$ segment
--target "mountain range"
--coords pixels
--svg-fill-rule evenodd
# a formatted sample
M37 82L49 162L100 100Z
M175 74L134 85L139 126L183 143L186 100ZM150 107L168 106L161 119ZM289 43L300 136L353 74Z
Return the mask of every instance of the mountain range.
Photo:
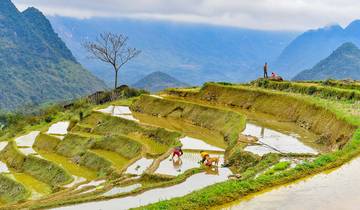
M327 57L336 49L346 42L351 42L360 47L360 20L355 20L346 27L344 28L338 25L334 25L314 30L310 30L302 34L295 39L287 46L276 60L272 64L272 69L289 80L303 70L312 68L316 64Z
M10 0L0 0L0 7L0 91L0 110L8 110L29 104L36 104L56 100L70 99L102 89L106 87L104 83L82 67L77 61L71 52L54 31L48 19L38 10L34 8L30 8L20 13Z
M345 43L333 52L330 56L325 59L321 61L312 68L304 71L298 74L293 80L315 80L338 79L351 79L360 80L360 50L355 44L351 43Z
M143 51L141 55L129 63L120 73L120 81L124 84L132 84L152 72L160 71L171 75L179 80L192 85L198 85L208 81L219 81L242 82L254 79L261 75L263 62L274 60L297 34L292 32L274 32L208 25L169 22L120 18L98 18L80 19L56 16L48 16L54 28L72 51L79 62L110 85L113 81L113 70L105 64L87 58L87 54L80 44L88 40L95 40L98 35L103 32L112 32L126 34L129 38L130 45Z
M137 82L132 85L133 87L150 91L151 92L158 92L167 88L186 87L190 86L189 85L183 82L182 82L175 78L165 73L157 71L150 74L141 79Z

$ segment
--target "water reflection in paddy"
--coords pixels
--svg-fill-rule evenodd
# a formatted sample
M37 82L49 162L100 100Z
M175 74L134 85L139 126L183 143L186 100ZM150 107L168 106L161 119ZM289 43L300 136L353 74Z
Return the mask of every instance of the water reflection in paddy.
M153 159L149 159L143 158L137 161L127 168L126 173L131 174L139 175L143 174L144 171L153 163Z
M135 184L133 185L132 185L124 187L115 187L111 189L111 190L104 193L103 196L111 196L123 193L128 193L132 191L141 187L143 185L139 184Z
M64 122L59 122L52 125L50 127L47 133L47 134L60 135L66 135L68 132L68 128L70 124L70 122L66 121Z
M184 196L192 192L217 183L222 182L227 180L229 175L231 175L231 171L226 168L220 168L217 175L213 175L204 173L196 174L190 177L184 182L178 185L150 190L135 196L131 196L104 201L86 203L73 206L63 207L58 209L97 209L116 210L120 210L138 207L156 202L163 200Z
M360 157L334 171L324 172L308 179L302 180L290 185L280 187L269 192L268 192L247 197L236 202L215 209L225 209L238 210L242 209L251 210L292 210L305 209L328 210L337 210L342 209L351 210L355 210L359 209L360 189Z
M183 137L185 138L181 138L180 140L183 146L182 147L183 150L195 150L202 151L200 150L211 151L224 152L225 150L221 148L213 146L201 140L190 137Z
M289 135L278 132L277 131L260 126L254 124L248 123L245 130L244 129L243 134L257 137L259 139L259 143L264 145L247 146L244 150L252 152L256 154L263 155L272 152L277 152L279 151L283 153L304 153L317 154L318 152L314 149L302 143L296 135Z
M0 163L0 173L9 173L9 169L7 165L5 163L1 162Z
M106 114L110 114L111 116L123 118L128 120L137 121L139 121L138 120L132 116L132 113L128 106L110 106L109 107L102 109L96 111L101 112Z
M22 147L32 147L35 141L37 136L38 136L40 132L38 131L33 131L26 135L24 135L15 139L15 141L17 145L17 146Z

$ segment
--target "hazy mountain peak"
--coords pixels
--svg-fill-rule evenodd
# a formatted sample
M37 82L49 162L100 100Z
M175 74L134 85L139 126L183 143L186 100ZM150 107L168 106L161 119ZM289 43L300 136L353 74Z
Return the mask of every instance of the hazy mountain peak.
M330 56L316 64L312 69L301 72L293 79L295 80L323 80L331 78L334 79L360 79L360 50L354 43L348 42L343 44L334 51Z
M33 7L30 7L28 8L22 12L25 15L30 16L28 15L36 16L40 18L40 17L46 19L45 15L39 10L37 8Z
M356 20L352 22L346 27L345 31L346 30L349 33L355 35L353 36L357 36L360 35L360 20Z
M358 53L360 51L359 49L354 43L350 42L347 42L343 44L332 53L334 54L347 53L351 54Z
M156 72L151 73L143 78L133 85L134 87L147 90L153 92L157 92L163 90L167 88L176 87L184 87L189 86L189 85L183 82L182 82L175 78L165 73L160 71L156 71Z
M40 11L33 7L31 7L27 9L22 13L23 15L36 33L41 36L41 37L49 46L50 47L61 56L66 59L73 60L71 61L77 62L76 60L69 49L67 48L65 44L54 31L51 24L44 14Z

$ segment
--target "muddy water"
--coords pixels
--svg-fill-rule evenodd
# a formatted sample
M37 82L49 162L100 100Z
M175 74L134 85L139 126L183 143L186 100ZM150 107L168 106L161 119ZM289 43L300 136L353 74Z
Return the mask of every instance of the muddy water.
M158 168L155 172L155 173L160 174L171 175L175 176L179 175L183 173L187 170L200 167L200 163L199 162L201 159L200 153L184 152L183 157L182 155L180 159L176 157L172 160L171 161L171 157L169 157L161 162L159 167ZM213 154L210 153L210 156L219 157L220 159L219 165L220 165L224 162L223 157L223 155Z
M66 135L68 132L68 128L70 124L70 122L66 121L64 122L59 122L52 125L50 127L47 133L47 134L58 135Z
M90 150L95 153L101 157L102 157L110 161L115 168L120 171L123 170L126 165L129 161L129 160L118 154L114 152L103 150Z
M245 130L244 129L243 134L257 137L259 139L259 143L264 144L259 146L258 145L254 146L247 146L244 150L252 152L256 154L263 155L271 152L294 153L304 153L317 154L318 151L306 145L300 141L300 136L293 134L284 134L280 132L260 126L254 124L248 123Z
M226 143L225 143L222 135L218 132L213 131L196 126L186 122L169 118L160 118L138 113L133 113L134 117L140 121L142 123L148 124L150 125L157 126L169 129L170 130L178 131L184 134L189 137L195 138L199 140L201 139L204 142L210 145L212 145L219 148L224 149L226 148Z
M173 186L162 188L150 190L146 192L133 196L109 200L107 201L94 202L65 207L59 208L60 209L97 209L116 210L120 210L138 207L156 202L163 200L184 196L192 192L217 183L225 181L231 173L230 169L222 168L218 170L218 175L214 175L203 173L197 174L190 177L184 182L180 184Z
M37 151L42 157L48 160L58 164L66 170L71 174L77 177L82 177L86 179L87 180L92 180L96 179L97 175L96 171L93 171L84 167L78 165L74 163L69 159L63 156L61 156L51 152Z
M31 191L31 199L34 199L42 197L42 196L50 194L52 191L51 192L51 187L45 183L42 182L36 179L29 175L22 173L18 173L14 171L11 171L11 175L10 173L9 176L22 184Z
M335 170L322 173L314 176L308 179L302 180L292 184L274 189L268 192L247 197L236 202L215 209L227 209L238 210L242 209L253 210L296 210L303 209L326 210L337 210L341 209L348 210L359 210L360 190L360 157L350 162Z

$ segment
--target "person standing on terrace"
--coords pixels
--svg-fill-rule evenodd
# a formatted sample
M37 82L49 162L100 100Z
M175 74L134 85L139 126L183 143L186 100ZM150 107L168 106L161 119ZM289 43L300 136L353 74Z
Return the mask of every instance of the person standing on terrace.
M268 66L267 61L264 66L264 78L267 79L268 77Z

